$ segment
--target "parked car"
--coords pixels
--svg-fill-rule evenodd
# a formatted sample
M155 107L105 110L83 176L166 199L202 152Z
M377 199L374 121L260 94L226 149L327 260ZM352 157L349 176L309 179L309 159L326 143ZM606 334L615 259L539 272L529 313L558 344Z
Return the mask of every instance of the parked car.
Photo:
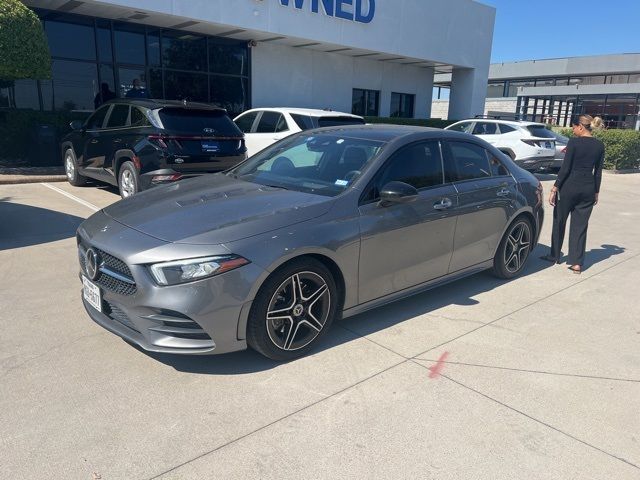
M544 124L524 121L483 118L478 118L457 122L445 128L448 130L469 133L477 136L491 144L507 155L520 166L530 171L535 171L543 169L548 169L553 165L555 154L555 138L552 131L547 129Z
M554 171L559 171L563 163L569 138L558 133L551 130L551 132L554 136L556 140L556 150L554 160L550 170Z
M251 347L273 360L284 361L306 354L327 331L336 317L348 317L488 268L505 280L522 273L544 223L541 182L483 140L452 131L401 126L342 126L298 133L262 151L228 172L187 180L150 190L105 208L81 224L77 236L85 308L93 320L108 330L149 351L189 354L224 353Z
M365 124L364 118L356 115L328 110L292 108L259 108L246 111L233 120L244 133L249 157L275 142L295 133L315 128L344 125Z
M243 134L232 121L225 110L201 104L172 101L137 99L117 99L106 103L95 111L84 124L77 121L70 123L73 131L63 138L61 146L67 178L73 186L83 186L89 178L117 186L123 199L154 186L173 182L186 177L225 170L241 162L247 157Z

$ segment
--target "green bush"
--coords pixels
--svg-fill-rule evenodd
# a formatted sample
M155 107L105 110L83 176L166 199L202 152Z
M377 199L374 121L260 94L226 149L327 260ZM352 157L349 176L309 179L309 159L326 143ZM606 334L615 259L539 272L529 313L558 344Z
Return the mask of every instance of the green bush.
M58 141L62 136L70 131L69 123L73 120L83 120L87 118L88 114L65 112L44 112L32 110L0 110L0 159L9 160L24 161L30 158L34 147L35 134L35 130L38 125L48 125L53 127ZM57 149L55 153L57 159L59 154Z
M438 119L417 119L389 117L376 117L366 116L364 120L368 123L379 123L399 125L407 125L438 128L443 128L456 122L453 121Z
M0 0L0 79L4 80L33 79L49 79L51 75L51 60L47 40L40 21L35 13L28 8L20 0Z
M604 143L605 147L605 161L604 168L610 170L636 169L640 167L640 131L615 129L595 131L593 135ZM564 128L558 132L568 137L573 137L572 128Z

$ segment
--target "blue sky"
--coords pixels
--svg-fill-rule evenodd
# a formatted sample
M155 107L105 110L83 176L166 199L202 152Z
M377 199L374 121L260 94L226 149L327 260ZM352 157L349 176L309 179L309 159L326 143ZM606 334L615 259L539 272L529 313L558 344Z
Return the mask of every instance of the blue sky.
M482 3L496 7L497 12L491 63L511 61L618 53L640 53L640 0L478 0Z

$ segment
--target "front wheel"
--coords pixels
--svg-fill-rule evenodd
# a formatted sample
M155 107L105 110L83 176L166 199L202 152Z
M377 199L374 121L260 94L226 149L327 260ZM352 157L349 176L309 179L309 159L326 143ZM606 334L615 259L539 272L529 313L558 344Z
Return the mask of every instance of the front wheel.
M247 341L250 347L274 361L288 361L305 355L327 331L335 318L338 306L337 288L331 272L320 262L311 258L305 258L291 262L267 279L256 296L250 314L247 329Z
M127 161L122 164L118 174L118 184L121 197L126 198L133 196L140 191L140 180L139 175L133 163L129 161Z
M74 186L83 186L87 183L87 178L79 173L78 169L77 160L74 152L72 148L68 148L65 152L64 159L65 172L69 183Z
M531 222L525 218L518 218L508 229L499 246L494 258L493 274L503 279L510 279L519 275L524 269L532 248L533 239Z

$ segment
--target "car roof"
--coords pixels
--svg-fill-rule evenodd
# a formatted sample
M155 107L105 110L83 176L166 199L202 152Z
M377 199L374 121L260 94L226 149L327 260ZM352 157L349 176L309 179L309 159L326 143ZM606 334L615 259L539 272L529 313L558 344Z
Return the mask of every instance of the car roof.
M461 120L455 123L468 122L477 122L490 123L505 124L515 126L524 126L522 127L531 126L541 126L545 127L545 124L537 122L533 122L521 120L509 120L490 118L471 118L467 119Z
M116 98L104 103L109 104L115 103L120 104L124 103L150 109L158 109L171 107L173 108L194 109L203 110L220 111L227 112L224 108L217 107L210 104L198 102L191 102L175 100L152 99L134 98Z
M256 111L272 111L282 113L298 114L316 117L328 117L343 116L360 119L364 117L348 113L338 111L328 110L314 109L291 107L263 107L261 108L256 108L245 111L244 113Z
M454 132L436 128L405 125L379 124L368 124L364 125L351 125L326 127L303 131L299 135L306 134L310 136L322 134L338 135L347 138L355 138L385 142L389 142L396 139L417 134L424 134L425 139L455 138L470 141L475 141L476 137L460 132Z

